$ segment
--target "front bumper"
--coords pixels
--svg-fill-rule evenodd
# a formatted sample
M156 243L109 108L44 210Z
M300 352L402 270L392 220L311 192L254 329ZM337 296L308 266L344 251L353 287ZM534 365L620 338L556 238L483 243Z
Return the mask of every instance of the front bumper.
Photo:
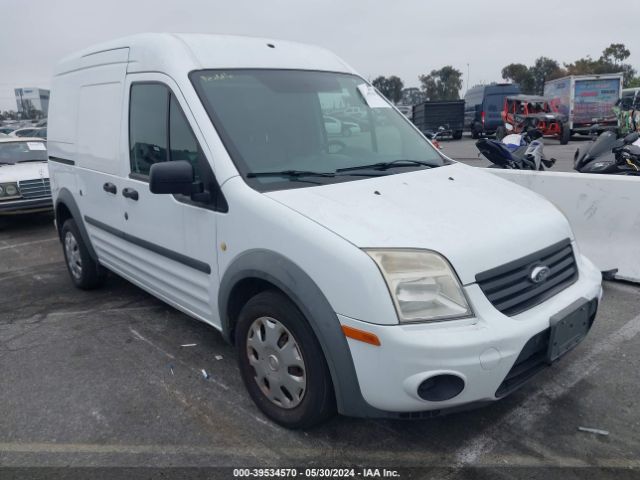
M362 396L369 405L377 410L396 413L446 410L494 401L515 389L500 390L529 339L549 329L552 317L579 299L595 303L602 297L601 274L588 259L581 257L578 263L579 280L543 303L512 317L507 317L496 310L476 284L466 286L465 290L476 314L474 318L444 322L387 326L373 324L338 315L341 324L373 333L380 339L381 345L377 347L352 339L348 340ZM440 401L428 401L418 396L418 387L423 381L438 375L455 375L465 382L461 392L448 400Z
M0 202L0 215L11 215L32 213L50 211L54 209L51 196L34 199L23 200L25 199L9 200Z

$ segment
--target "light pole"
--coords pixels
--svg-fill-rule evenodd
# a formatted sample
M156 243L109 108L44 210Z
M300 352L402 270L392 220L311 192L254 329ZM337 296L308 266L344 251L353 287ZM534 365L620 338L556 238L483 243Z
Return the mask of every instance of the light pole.
M467 63L467 77L466 88L466 92L468 92L469 88L469 82L470 74L469 76L470 69L470 65L471 64Z

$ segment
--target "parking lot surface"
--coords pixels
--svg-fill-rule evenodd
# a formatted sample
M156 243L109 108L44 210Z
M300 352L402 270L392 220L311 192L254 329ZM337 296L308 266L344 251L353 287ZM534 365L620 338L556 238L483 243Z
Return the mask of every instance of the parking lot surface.
M241 383L233 348L226 344L216 330L173 309L124 280L111 275L103 289L87 292L76 290L70 282L50 215L0 219L0 451L1 466L243 466L345 466L442 467L445 476L508 478L514 473L507 467L587 467L579 470L532 470L529 478L621 478L640 471L640 348L640 285L606 281L604 299L592 331L584 342L511 396L481 409L428 420L412 421L371 420L337 417L321 427L307 431L288 431L268 421L255 407ZM466 139L459 142L444 142L444 152L454 157L473 157L473 141ZM565 165L576 146L574 142L566 147L556 146ZM579 426L606 430L608 436L580 431ZM465 468L479 467L472 476ZM210 378L204 379L201 370L206 369Z

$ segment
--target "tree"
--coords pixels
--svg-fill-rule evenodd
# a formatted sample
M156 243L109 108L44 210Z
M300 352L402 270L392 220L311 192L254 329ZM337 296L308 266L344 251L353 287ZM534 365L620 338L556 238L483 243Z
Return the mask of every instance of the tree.
M624 44L610 44L610 46L604 49L602 53L601 59L609 62L615 64L621 63L625 60L630 56L630 51L626 48Z
M430 100L455 100L459 99L459 92L462 87L462 72L451 66L445 66L438 70L432 70L429 75L420 75L419 79L422 85L422 89Z
M557 61L554 60L547 57L539 57L534 64L529 70L533 80L533 93L540 95L542 95L544 91L544 85L546 81L555 79L566 75L566 71L560 67Z
M506 66L502 69L502 78L513 82L519 84L522 92L526 94L530 94L534 93L534 88L535 88L533 75L530 70L526 65L518 63L514 63Z
M414 87L410 87L402 90L402 94L401 103L404 105L414 105L419 104L427 100L426 95L418 88Z
M372 81L373 86L377 88L387 99L394 103L398 103L402 97L402 92L404 85L402 80L398 77L393 75L389 77L379 76Z
M636 71L630 64L623 63L630 55L630 51L622 44L612 44L604 49L600 58L594 59L588 55L569 64L564 64L568 74L574 75L597 74L618 73L622 72L624 77L624 86L628 88L635 77Z

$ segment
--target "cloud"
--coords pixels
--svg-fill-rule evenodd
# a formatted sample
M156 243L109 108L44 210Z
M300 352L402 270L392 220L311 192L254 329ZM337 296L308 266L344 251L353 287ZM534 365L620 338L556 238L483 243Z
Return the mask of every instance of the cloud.
M536 57L543 55L565 62L590 54L595 57L612 42L622 42L632 49L631 63L640 71L640 47L634 50L640 6L638 0L626 0L615 3L615 10L624 13L603 19L596 13L603 10L600 0L561 1L539 0L533 5L471 0L436 2L421 0L399 0L391 2L364 0L245 0L221 1L183 0L179 1L113 0L99 2L82 0L26 0L5 2L2 8L0 36L0 109L15 108L13 87L49 87L53 66L63 56L92 44L130 34L148 31L226 33L273 37L322 45L338 54L368 79L380 74L401 76L407 86L418 86L418 75L449 64L465 72L469 63L470 84L500 80L501 67L512 62L531 64Z

